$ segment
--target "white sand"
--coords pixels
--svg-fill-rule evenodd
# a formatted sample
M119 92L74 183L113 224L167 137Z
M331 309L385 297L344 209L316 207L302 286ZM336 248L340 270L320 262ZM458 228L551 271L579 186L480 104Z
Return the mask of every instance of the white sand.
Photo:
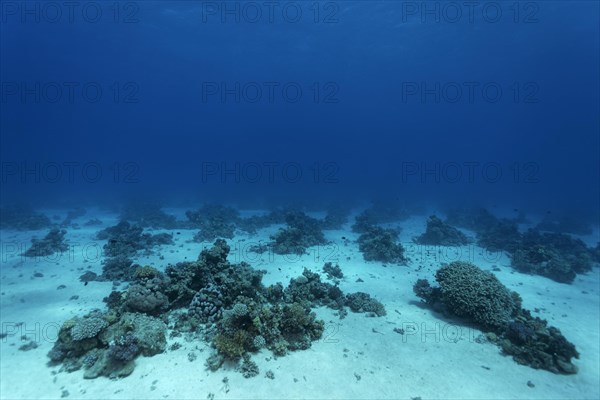
M67 390L70 398L102 399L205 398L212 393L215 398L247 399L251 398L406 399L413 397L444 399L595 399L600 397L599 268L579 278L571 285L560 284L542 277L525 275L512 271L505 255L496 260L474 245L448 251L446 255L472 261L484 269L501 268L496 274L505 285L521 294L526 309L540 308L538 315L557 327L576 345L581 357L576 363L580 372L569 377L518 365L509 357L501 355L498 347L473 341L481 332L449 321L421 306L411 287L420 276L431 280L441 261L454 261L437 253L407 246L412 261L407 267L363 261L349 224L344 231L326 231L326 237L334 243L295 260L278 256L245 254L243 250L250 242L265 241L278 227L269 227L252 238L240 233L232 242L231 262L248 261L253 267L269 271L263 282L267 284L280 281L286 284L306 267L318 272L326 261L338 262L346 275L340 286L344 292L366 291L384 303L388 313L386 317L372 318L350 312L342 321L330 309L317 309L318 316L326 321L326 335L309 349L276 359L267 350L253 356L262 371L258 377L247 379L228 367L213 373L205 370L204 361L210 352L205 342L186 342L183 338L169 339L169 345L176 341L184 346L150 358L139 357L133 375L120 380L103 379L83 380L83 370L72 373L59 372L60 367L48 367L46 355L53 345L52 338L64 320L104 306L102 298L111 292L111 283L90 282L86 287L77 278L88 269L101 273L100 260L90 251L104 243L93 240L94 232L117 222L116 216L90 211L76 222L82 224L93 216L102 219L103 226L68 230L68 242L78 244L72 256L53 260L32 260L18 256L10 247L16 244L28 247L32 234L43 236L46 232L24 232L2 231L0 318L3 331L10 334L0 341L0 398L5 399L60 398L63 390ZM199 244L189 242L195 232L182 230L174 238L177 244L162 249L155 256L136 260L163 269L167 264L196 259L201 248ZM401 223L403 243L424 231L426 216L420 216ZM38 342L39 348L19 352L18 347L30 340ZM85 260L81 250L85 244L91 259ZM264 377L267 370L274 371L275 380ZM192 363L187 359L190 351L198 356ZM405 328L404 336L394 332L393 328ZM43 277L32 277L35 272L43 273ZM536 385L532 388L527 386L528 380ZM25 333L30 339L20 340ZM342 235L349 239L346 245ZM62 283L66 288L57 290Z

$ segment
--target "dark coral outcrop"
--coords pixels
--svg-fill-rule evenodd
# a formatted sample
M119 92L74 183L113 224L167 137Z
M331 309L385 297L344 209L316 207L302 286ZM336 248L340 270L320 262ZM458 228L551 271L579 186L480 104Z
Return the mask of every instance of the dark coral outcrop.
M69 249L69 245L66 243L64 238L67 232L66 230L55 229L49 231L44 238L40 239L33 238L31 241L32 244L30 248L25 251L22 255L28 257L41 257L50 256L56 253L63 253Z
M387 229L379 227L370 227L365 233L361 234L358 240L359 245L359 249L363 254L365 261L378 261L390 263L404 264L408 261L404 254L404 248L401 244L397 242L398 236L398 231L391 229Z
M465 234L433 215L428 218L426 232L414 239L416 243L425 245L448 246L462 246L468 244L469 240Z
M518 294L507 289L492 273L484 271L472 264L464 262L454 262L439 269L436 274L436 279L440 286L431 286L427 280L419 279L413 287L414 293L435 310L449 315L463 318L487 332L490 340L500 346L504 353L512 356L516 362L532 367L562 374L572 374L578 371L571 359L580 357L574 345L567 340L557 328L548 326L547 321L531 316L530 312L521 306L522 301Z

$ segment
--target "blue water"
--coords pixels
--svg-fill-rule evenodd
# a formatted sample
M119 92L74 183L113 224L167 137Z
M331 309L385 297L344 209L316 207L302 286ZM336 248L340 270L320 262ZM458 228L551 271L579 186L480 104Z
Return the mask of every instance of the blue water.
M196 1L0 1L0 216L0 302L1 398L80 397L249 398L598 398L598 280L600 211L600 1ZM387 310L387 315L342 314L350 298L337 296L335 312L308 301L326 325L323 339L282 361L254 330L263 323L243 314L244 334L253 339L252 357L260 363L260 377L247 381L231 361L209 374L205 364L217 347L204 329L222 329L220 315L248 302L254 311L291 302L268 288L269 302L241 260L265 274L262 284L307 284L310 269L336 285L326 293L368 294ZM438 311L450 310L435 287L436 272L446 261L470 261L522 296L524 308L501 290L488 292L489 277L461 287L514 311L495 332L505 346L539 339L541 368L520 365L479 334L488 328ZM104 381L84 380L73 360L98 366L91 356L130 351L128 362L139 356L138 342L115 346L117 310L153 314L169 321L167 352L151 359L142 356L128 381L107 380L122 364L93 372ZM73 317L109 309L104 326L86 337L93 348L74 355ZM539 317L563 332L551 331L557 348L546 349L547 332L538 335L517 312L531 319ZM439 341L439 326L465 328L473 337ZM235 279L255 282L224 306L220 290L236 292ZM155 287L138 295L159 305L148 308L128 303L151 279ZM229 268L220 257L228 251L223 243L210 253L199 253L223 236L230 246ZM325 277L324 269L331 260L345 277ZM441 231L431 213L460 229ZM54 339L43 336L48 325L64 330ZM471 318L487 305L476 298L475 312L454 314ZM330 220L317 221L291 210L294 206L321 220L327 210ZM571 366L571 341L581 355ZM186 323L187 315L201 315L203 323ZM138 264L152 267L136 278ZM470 267L461 279L480 276ZM155 233L162 244L150 244ZM125 218L140 228L118 222Z
M293 202L316 206L334 201L354 203L380 199L403 203L442 206L468 203L545 212L576 212L598 218L599 184L599 4L593 1L551 2L485 2L470 7L460 2L347 1L330 2L276 2L272 7L259 2L89 2L70 7L60 3L2 1L0 35L2 203L23 202L46 206L71 203L114 204L131 198L160 200L168 203L216 201L249 207Z

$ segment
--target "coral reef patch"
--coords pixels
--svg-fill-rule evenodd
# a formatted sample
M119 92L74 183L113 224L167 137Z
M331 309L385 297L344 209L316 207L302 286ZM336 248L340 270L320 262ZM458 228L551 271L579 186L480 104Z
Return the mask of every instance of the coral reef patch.
M522 300L518 294L507 289L492 273L485 271L470 263L457 261L441 267L436 273L436 280L440 286L432 287L427 280L419 279L412 288L416 295L421 298L433 309L451 316L463 318L485 331L489 340L497 344L505 354L511 355L516 362L538 369L544 369L557 374L575 374L578 368L572 363L572 358L579 358L579 354L572 343L567 340L557 328L548 326L547 321L532 316L529 310L522 308Z
M469 241L466 235L457 229L441 220L437 216L433 215L427 221L426 232L414 239L416 243L425 245L448 246L462 246L468 244Z
M274 253L279 254L304 254L309 247L326 244L328 243L323 234L319 220L312 218L302 212L296 211L286 213L285 219L287 226L271 237L273 242L270 245Z
M14 205L12 206L4 206L0 207L0 229L29 230L36 230L48 228L53 224L48 217L41 213L35 212L32 208L25 205Z
M133 274L138 266L134 264L132 258L136 256L139 252L143 250L145 254L151 254L154 246L173 244L172 235L167 233L153 234L147 233L143 233L143 228L139 226L133 225L126 221L121 221L117 225L103 229L97 233L96 237L100 240L107 240L107 242L103 247L105 258L103 262L103 271L98 280L119 280L128 281L133 278Z
M52 255L56 253L62 253L68 250L69 246L65 241L64 237L68 231L55 228L48 232L44 238L40 239L35 238L31 239L32 246L21 254L24 256L29 257L43 257Z
M162 210L160 205L155 203L134 203L125 205L121 210L120 217L120 221L127 221L143 228L166 229L177 229L183 227L183 224L176 220L175 216L167 214Z
M577 274L586 273L592 269L594 255L593 250L588 248L582 240L573 238L567 234L543 232L535 230L528 230L522 237L518 247L511 255L511 266L521 272L544 276L561 283L572 283Z
M477 244L491 252L505 251L509 254L512 267L520 272L544 276L555 281L563 283L572 283L578 274L582 274L590 271L594 263L598 260L595 250L586 246L584 242L565 233L551 232L545 232L539 229L540 227L552 230L558 226L548 226L547 220L543 221L535 228L521 234L517 221L513 219L498 219L486 210L482 209L470 216L464 211L451 211L447 220L475 231L477 235ZM568 230L579 230L574 227Z
M393 229L387 229L375 226L371 227L358 237L359 250L363 253L363 258L367 261L379 261L388 263L405 264L408 260L404 255L404 248L401 244L397 242L398 236L398 232Z
M186 334L193 339L203 340L211 344L213 351L207 360L207 368L217 370L226 362L246 377L258 376L258 368L251 358L253 354L265 348L278 357L293 351L308 349L325 331L324 321L317 319L313 307L324 306L337 310L341 319L346 315L345 307L373 316L385 316L385 308L380 302L361 292L344 295L338 286L321 281L320 275L305 269L302 275L292 279L286 288L280 283L268 286L261 284L264 271L256 270L246 263L233 264L226 260L231 248L223 239L217 239L212 247L201 252L197 261L179 263L167 266L164 273L152 267L136 266L131 274L132 284L124 291L113 291L105 299L108 308L105 312L94 310L82 318L75 318L64 323L60 331L58 339L49 355L52 364L61 364L64 370L71 371L83 368L86 379L104 376L116 378L132 374L137 357L154 355L165 351L168 330L175 335Z

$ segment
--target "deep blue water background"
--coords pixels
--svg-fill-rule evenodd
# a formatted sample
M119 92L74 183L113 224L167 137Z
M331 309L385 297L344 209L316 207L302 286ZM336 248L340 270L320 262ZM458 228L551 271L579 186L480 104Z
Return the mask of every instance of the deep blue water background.
M50 23L40 9L40 21L3 1L0 32L2 203L25 201L38 205L97 203L108 205L130 198L183 202L221 201L249 207L288 202L318 205L336 201L352 203L375 199L422 205L477 204L539 211L560 210L598 217L600 104L599 93L599 2L579 1L521 3L517 23L511 2L496 2L504 12L498 23L487 22L478 6L471 22L465 14L458 23L449 20L454 15L426 16L408 14L408 7L422 2L360 1L320 2L317 24L311 2L293 2L304 12L298 23L288 22L276 8L273 23L265 15L257 24L236 16L207 13L224 3L191 1L118 3L121 12L116 21L112 2L97 2L104 14L96 24L85 20L77 8L71 24L65 8L60 22ZM303 91L300 102L287 101L278 89L271 103L265 91L257 103L203 94L203 86L236 84L270 83L299 85ZM485 101L478 89L471 103L466 93L455 103L429 95L421 103L419 94L403 98L403 86L415 84L432 88L437 82L452 90L452 83L497 84L504 90L498 102ZM52 104L53 93L24 94L23 88L35 88L36 81L50 90L53 82L64 88L61 99ZM103 89L99 102L84 99L81 88L91 82ZM238 173L209 175L209 168L232 169L239 165ZM65 81L78 85L72 102L68 99ZM313 97L315 81L321 93L317 102ZM414 170L434 170L439 165L438 172L422 175ZM272 180L266 163L276 163ZM514 100L515 83L520 89L521 98ZM259 164L262 178L252 182ZM103 174L95 183L97 166ZM293 183L298 168L303 175ZM227 2L231 8L245 3ZM73 177L67 163L74 162ZM467 165L475 165L471 178ZM63 175L52 181L57 170Z

